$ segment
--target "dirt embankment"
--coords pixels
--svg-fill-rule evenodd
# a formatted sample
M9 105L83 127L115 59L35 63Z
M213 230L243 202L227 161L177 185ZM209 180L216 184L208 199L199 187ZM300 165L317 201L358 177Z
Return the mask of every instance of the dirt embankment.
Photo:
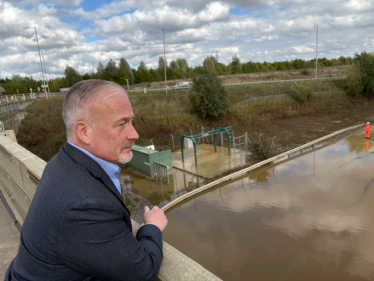
M264 137L270 138L275 136L275 143L278 152L285 151L299 146L339 130L368 122L373 123L374 121L374 101L367 101L367 102L353 106L349 108L343 108L329 112L314 114L292 118L282 119L276 119L269 121L265 121L260 124L252 124L250 127L237 125L234 131L247 131L251 141L257 141L260 134ZM364 126L362 128L364 131Z

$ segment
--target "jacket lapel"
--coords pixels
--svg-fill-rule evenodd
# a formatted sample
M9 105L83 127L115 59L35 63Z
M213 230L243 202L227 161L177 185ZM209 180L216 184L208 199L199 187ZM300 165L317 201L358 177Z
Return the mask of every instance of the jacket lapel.
M81 151L71 145L67 141L62 148L70 158L84 166L94 177L98 179L120 200L122 204L128 212L130 215L130 213L125 204L122 197L118 191L116 187L110 178L97 162Z

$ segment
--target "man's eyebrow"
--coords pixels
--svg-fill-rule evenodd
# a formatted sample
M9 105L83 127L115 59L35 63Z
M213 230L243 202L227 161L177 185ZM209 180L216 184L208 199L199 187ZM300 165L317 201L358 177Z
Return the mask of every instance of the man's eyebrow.
M126 121L130 121L134 119L136 117L134 116L130 117L125 117L121 118L118 120L117 121L117 122Z

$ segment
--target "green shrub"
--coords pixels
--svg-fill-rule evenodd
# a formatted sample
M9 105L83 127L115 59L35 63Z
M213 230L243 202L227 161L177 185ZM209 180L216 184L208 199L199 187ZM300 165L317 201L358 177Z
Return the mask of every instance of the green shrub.
M225 89L222 85L221 79L217 74L215 70L214 65L211 61L204 62L204 67L201 67L199 72L193 79L193 85L190 94L190 99L192 106L193 110L199 117L206 118L217 118L222 115L226 115L229 109L229 102L228 95Z
M354 65L349 71L345 83L345 87L348 95L351 96L356 96L361 95L364 88L361 77L360 70L357 65Z
M306 76L310 74L310 71L309 71L305 69L301 71L301 74Z
M21 94L28 93L28 91L25 85L21 83L9 82L8 82L0 85L1 86L3 87L6 92L3 93L3 95L12 95L17 94L17 90L18 88L18 93Z
M370 97L374 97L374 53L370 53L362 52L360 55L356 54L354 60L358 68L360 73L363 90L362 91L362 95L365 96Z
M267 159L273 156L272 153L274 142L274 140L275 136L273 139L267 140L263 138L261 140L261 134L259 137L258 143L250 143L249 145L249 149L251 153L251 155L246 159L249 160L254 159L263 160Z
M370 98L374 98L374 53L363 52L360 54L355 54L354 60L354 64L348 74L346 81L345 87L348 95L355 96L359 95Z
M65 126L62 119L62 98L50 98L48 99L41 99L35 101L26 108L27 114L26 118L22 120L17 136L18 143L47 162L53 155L57 153L63 143L66 141Z
M302 103L308 100L312 97L312 94L310 90L303 85L296 83L294 83L291 87L291 95L293 99L301 103Z

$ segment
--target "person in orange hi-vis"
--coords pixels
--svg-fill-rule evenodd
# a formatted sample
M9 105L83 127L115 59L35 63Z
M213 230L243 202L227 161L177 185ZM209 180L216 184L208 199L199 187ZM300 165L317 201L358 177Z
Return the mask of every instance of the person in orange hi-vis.
M371 127L370 122L366 122L368 123L365 125L365 138L370 138L370 131Z

